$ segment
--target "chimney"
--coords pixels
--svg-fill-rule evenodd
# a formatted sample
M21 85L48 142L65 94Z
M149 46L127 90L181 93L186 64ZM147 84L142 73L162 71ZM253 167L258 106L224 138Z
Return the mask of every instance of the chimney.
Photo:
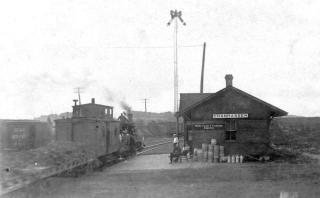
M92 104L95 104L95 98L92 98L91 101Z
M225 77L226 83L226 87L232 87L232 82L233 78L232 74L227 74Z
M78 100L74 99L73 102L74 102L74 106L78 106L77 105Z

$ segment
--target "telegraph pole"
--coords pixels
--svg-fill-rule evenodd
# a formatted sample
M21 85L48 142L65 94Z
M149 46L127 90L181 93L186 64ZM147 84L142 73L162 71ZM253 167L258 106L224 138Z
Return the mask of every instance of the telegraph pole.
M171 18L169 22L167 24L169 27L173 20L174 20L174 60L174 108L173 112L178 112L178 102L179 98L178 93L178 80L179 82L178 75L178 18L182 24L185 25L187 25L186 24L182 18L181 19L182 13L183 12L175 10L171 10L170 12Z
M146 98L143 98L145 99L141 99L144 101L145 107L145 113L147 113L147 101L150 99Z
M76 87L74 93L77 93L78 95L79 105L81 105L81 98L80 93L84 92L83 91L83 88L79 87Z
M202 65L201 76L200 89L200 93L203 93L203 88L204 74L205 59L206 42L204 42L203 46L203 50Z

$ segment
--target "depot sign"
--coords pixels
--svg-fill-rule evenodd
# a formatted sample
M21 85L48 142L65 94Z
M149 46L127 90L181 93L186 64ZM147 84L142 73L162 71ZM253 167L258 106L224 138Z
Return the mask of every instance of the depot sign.
M193 129L198 130L208 130L217 129L221 129L225 126L222 124L203 124L199 123L201 124L195 124L193 125Z
M242 113L238 114L213 114L213 118L215 119L219 119L232 118L248 118L248 113Z

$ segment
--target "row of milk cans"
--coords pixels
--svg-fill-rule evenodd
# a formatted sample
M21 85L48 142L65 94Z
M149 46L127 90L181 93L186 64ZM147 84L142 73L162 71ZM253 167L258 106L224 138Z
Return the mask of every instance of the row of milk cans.
M209 144L203 143L201 149L195 148L194 151L193 156L193 160L197 161L212 162L216 163L219 162L238 163L242 163L244 157L241 155L239 155L225 156L224 151L224 146L220 145L217 145L216 141L215 139L211 139L211 144Z

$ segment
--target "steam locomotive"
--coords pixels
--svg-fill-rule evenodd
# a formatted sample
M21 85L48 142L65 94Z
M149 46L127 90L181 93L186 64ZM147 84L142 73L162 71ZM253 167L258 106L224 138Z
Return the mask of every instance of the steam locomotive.
M116 156L127 156L133 154L142 147L142 143L136 134L131 112L124 112L118 119L114 119L113 114L113 107L99 104L96 104L94 98L92 98L91 103L85 104L77 104L77 100L74 100L73 112L71 118L55 120L55 137L57 142L62 141L69 141L83 144L91 151L93 151L97 157L102 157L111 155Z

